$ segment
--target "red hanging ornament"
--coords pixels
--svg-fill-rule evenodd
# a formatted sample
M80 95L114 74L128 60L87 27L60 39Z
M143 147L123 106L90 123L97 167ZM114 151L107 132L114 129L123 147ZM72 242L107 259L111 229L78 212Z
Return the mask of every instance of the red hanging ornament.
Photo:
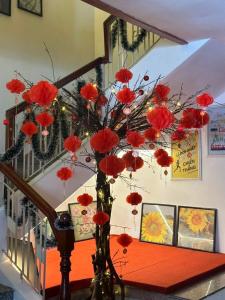
M58 89L52 84L47 81L41 81L31 87L30 92L30 98L32 102L34 102L40 106L47 107L51 105L53 101L56 97L58 92Z
M127 203L131 204L132 205L137 205L141 203L142 201L142 197L139 193L135 192L133 192L129 194L126 199Z
M68 167L62 167L61 169L57 171L57 176L60 180L65 181L69 180L73 175L73 171Z
M121 90L117 92L116 96L117 100L123 104L129 104L133 102L135 100L136 96L135 92L130 90L130 89L126 87Z
M21 131L27 136L31 137L35 134L37 134L38 130L37 126L31 121L25 121L21 128Z
M149 76L147 75L145 75L143 79L145 80L143 81L148 81L149 80Z
M90 195L86 193L83 194L79 196L78 197L77 199L78 203L79 203L83 206L87 206L91 204L93 201L93 197Z
M123 155L122 159L124 160L126 169L129 171L135 172L137 170L143 167L144 163L143 159L140 157L134 157L133 155L133 151L129 151Z
M200 109L189 108L185 110L184 109L182 117L180 121L180 125L181 127L190 129L191 128L201 128L206 125L207 125L210 119L208 113Z
M146 139L150 141L155 142L159 136L160 135L158 130L152 127L148 128L146 131L145 129L144 135Z
M81 87L80 94L84 99L89 100L95 102L98 96L98 91L96 87L96 86L91 83L89 83L85 84L82 88Z
M180 141L185 140L187 136L187 132L186 132L182 129L177 129L176 131L172 133L171 137L172 141Z
M115 155L110 155L104 158L100 161L99 166L100 170L107 175L115 177L125 169L125 163L123 159L119 158Z
M23 92L24 91L26 87L25 87L24 83L17 79L13 79L6 84L6 88L12 93L19 94Z
M72 135L68 137L64 140L64 149L70 152L76 152L81 146L82 142L79 137Z
M25 91L22 95L23 100L29 104L32 104L33 102L31 99L31 97L30 90L26 90L28 91Z
M212 104L214 101L213 97L207 93L204 93L196 97L196 101L198 105L206 107Z
M154 93L155 91L155 94L159 100L164 101L166 101L171 89L167 86L162 84L158 84L155 88Z
M54 121L54 117L50 114L46 112L41 112L43 113L39 113L36 117L35 120L36 118L36 122L40 124L41 126L46 127L50 126Z
M124 248L126 248L133 242L133 238L127 234L125 233L121 234L120 234L117 239L117 242Z
M93 222L98 225L101 226L102 226L108 222L109 220L110 219L108 214L102 211L98 211L93 217Z
M133 73L129 70L125 68L121 68L115 75L116 80L121 82L122 83L127 83L132 79L133 75Z
M105 153L109 152L115 147L119 144L119 138L117 134L110 129L109 128L105 128L105 129L100 130L91 137L90 142L92 148L96 151L100 153Z
M145 141L145 139L143 135L136 131L129 131L127 135L127 143L133 146L134 147L139 147L143 145Z
M170 156L168 154L165 150L161 149L159 149L154 153L156 154L154 154L157 159L157 163L162 167L169 167L173 162L173 158Z
M210 119L209 114L205 111L200 109L196 109L195 115L196 121L194 129L195 128L201 128L209 123Z
M3 125L8 126L9 124L9 120L8 119L4 119L3 121Z
M157 149L154 153L154 157L157 158L162 155L168 155L168 154L165 150L160 148L161 149Z
M147 120L149 123L151 125L156 129L160 131L161 130L168 128L174 123L174 116L167 107L155 107L155 108L147 112Z

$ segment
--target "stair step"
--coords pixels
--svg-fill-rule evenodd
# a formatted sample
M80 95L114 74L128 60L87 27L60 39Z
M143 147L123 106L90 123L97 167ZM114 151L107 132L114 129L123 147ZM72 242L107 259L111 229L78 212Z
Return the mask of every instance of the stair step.
M13 300L13 294L14 292L12 288L5 286L1 284L0 285L0 300Z

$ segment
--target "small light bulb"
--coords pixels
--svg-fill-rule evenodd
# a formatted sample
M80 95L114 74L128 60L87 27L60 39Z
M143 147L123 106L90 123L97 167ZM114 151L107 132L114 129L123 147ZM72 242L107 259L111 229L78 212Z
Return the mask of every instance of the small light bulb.
M66 109L66 107L64 105L62 108L62 111L65 111Z
M87 132L86 131L85 136L89 136L89 132Z
M177 106L181 106L181 103L179 102L177 102Z

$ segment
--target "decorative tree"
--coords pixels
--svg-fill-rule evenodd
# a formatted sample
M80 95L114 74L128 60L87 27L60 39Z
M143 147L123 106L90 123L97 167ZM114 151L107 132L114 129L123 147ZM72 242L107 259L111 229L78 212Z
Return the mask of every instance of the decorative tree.
M19 135L14 147L10 149L1 157L2 161L10 160L19 153L26 139L31 141L34 153L39 160L48 160L54 153L57 145L60 127L64 141L64 147L70 154L69 164L86 167L97 174L96 187L97 211L92 221L96 224L96 231L94 236L96 243L96 251L93 257L93 263L95 275L93 282L93 294L91 298L99 300L108 299L115 299L114 283L120 284L121 290L121 299L125 299L124 285L113 264L110 251L110 219L114 200L110 191L110 185L115 183L116 179L125 169L131 172L135 172L143 166L144 162L138 153L136 149L154 150L154 157L162 168L168 168L174 161L164 148L170 147L170 141L182 141L188 136L188 129L201 128L209 122L209 116L203 108L213 103L213 98L202 90L187 98L182 94L182 90L177 94L172 94L169 86L160 83L161 77L150 83L148 74L137 81L131 89L130 82L133 76L132 72L123 68L116 73L116 81L112 86L111 90L104 92L101 88L101 81L96 83L79 82L77 91L69 91L64 88L60 95L54 85L46 81L41 81L34 85L26 81L27 89L21 81L14 79L6 85L12 93L19 94L24 92L22 96L29 106ZM92 153L86 153L86 164L82 163L76 155L77 150L81 148L81 139L85 134L90 140ZM57 175L63 182L73 177L73 172L69 166L65 166L57 171ZM142 200L142 196L135 191L127 196L127 202L132 205L138 205ZM125 233L118 236L118 243L126 249L132 241L132 237ZM49 139L48 149L46 153L42 153L39 148L39 138L40 134ZM93 201L93 197L85 193L78 197L78 202L85 207ZM74 131L69 136L68 122L69 117L72 121ZM122 158L118 157L118 153L122 150L126 151ZM49 125L53 126L50 137L48 129ZM46 128L40 133L39 126ZM96 165L89 164L95 159ZM131 213L137 214L135 207ZM102 73L98 73L98 80ZM166 169L163 174L167 175ZM40 112L36 113L38 107ZM87 213L84 208L83 213Z

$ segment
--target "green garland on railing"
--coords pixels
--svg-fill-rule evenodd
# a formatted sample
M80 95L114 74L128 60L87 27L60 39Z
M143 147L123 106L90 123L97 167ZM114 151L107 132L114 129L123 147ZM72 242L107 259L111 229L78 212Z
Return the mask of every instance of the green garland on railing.
M112 43L112 47L115 48L117 39L118 38L118 34L120 34L121 42L121 44L124 50L131 52L134 52L140 45L144 40L147 34L147 32L145 29L141 29L140 33L138 33L136 40L135 40L131 43L130 44L128 40L127 27L127 23L124 21L120 19L118 20L116 20L112 27L111 35Z
M26 139L26 136L20 131L16 142L15 145L14 145L8 149L5 153L0 156L0 161L3 162L9 162L14 158L19 155L22 150L23 147Z
M100 63L99 65L95 67L96 75L96 82L97 86L101 91L103 88L103 77L102 66Z

